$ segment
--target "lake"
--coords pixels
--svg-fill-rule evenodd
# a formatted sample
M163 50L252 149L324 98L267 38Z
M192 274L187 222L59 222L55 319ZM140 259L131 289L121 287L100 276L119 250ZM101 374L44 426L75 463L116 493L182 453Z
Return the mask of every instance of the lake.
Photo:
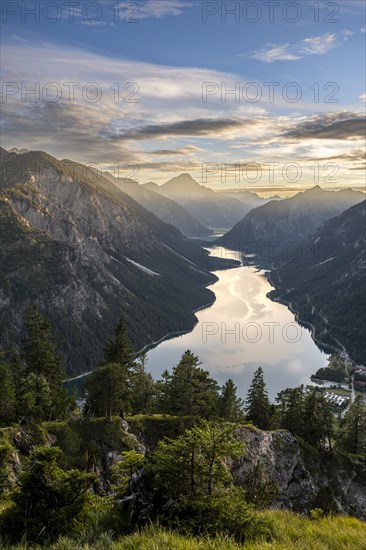
M272 287L267 279L265 271L250 266L239 267L215 272L219 280L210 287L217 297L214 304L197 312L198 323L191 332L165 340L149 351L147 366L154 378L158 379L165 369L170 371L179 361L183 353L188 349L198 356L204 368L222 385L228 378L232 378L238 389L238 396L245 397L255 369L260 365L263 369L269 395L272 401L280 390L302 384L311 384L310 377L318 369L327 365L329 355L320 350L311 337L310 331L297 323L293 313L284 305L272 301L266 296ZM215 250L215 256L238 259L235 252L221 247Z

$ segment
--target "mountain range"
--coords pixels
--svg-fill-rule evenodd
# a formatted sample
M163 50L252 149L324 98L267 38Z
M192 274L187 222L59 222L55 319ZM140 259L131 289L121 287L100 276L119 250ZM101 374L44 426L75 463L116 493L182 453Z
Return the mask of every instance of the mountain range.
M212 229L229 229L245 215L252 208L252 204L247 204L234 198L218 193L203 185L201 185L188 174L185 173L171 179L164 184L159 186L151 182L144 185L144 187L157 193L162 196L170 198L182 206L196 219L200 221L203 225Z
M97 364L101 348L122 313L127 324L130 337L136 350L161 338L169 332L190 330L196 321L194 310L214 301L214 293L205 287L217 279L209 270L229 265L223 260L209 258L206 251L193 244L174 227L163 222L102 175L85 166L69 161L60 161L44 152L33 151L22 154L9 153L1 149L0 223L2 257L1 268L1 341L3 350L21 338L21 322L23 311L34 302L48 318L60 343L65 343L62 351L66 359L67 373L73 375L90 370Z
M108 172L103 172L103 175L125 193L132 197L137 202L153 213L163 221L173 225L188 237L205 237L211 234L211 230L205 227L198 221L182 206L173 200L158 193L152 189L145 185L141 185L137 182L131 179L123 178L116 178Z
M271 297L289 305L297 312L300 319L313 325L315 338L338 349L345 348L354 360L366 365L366 342L365 338L366 316L366 201L364 200L337 216L323 223L301 247L301 257L297 254L285 262L280 262L271 274L271 281L277 289L269 293Z
M248 213L230 230L224 235L215 241L218 244L235 249L249 255L255 255L256 259L262 259L272 262L280 257L285 259L293 252L297 245L305 240L325 221L339 214L348 208L362 201L365 197L364 193L348 189L337 191L328 191L316 186L310 189L283 200L272 200L264 205L253 209Z

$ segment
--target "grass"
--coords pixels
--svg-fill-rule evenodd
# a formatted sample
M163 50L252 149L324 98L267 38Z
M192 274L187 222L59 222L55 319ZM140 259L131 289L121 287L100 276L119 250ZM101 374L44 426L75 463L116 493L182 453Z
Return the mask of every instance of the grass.
M83 544L80 540L62 537L52 545L44 547L53 550L197 550L289 550L365 550L366 530L366 524L354 518L343 516L326 517L315 520L311 520L293 513L276 510L262 512L264 516L272 522L272 542L261 540L239 544L228 538L217 537L213 538L195 538L191 536L186 536L156 527L151 526L141 532L120 538L113 542L107 533L100 534L92 544ZM2 546L0 541L0 547L4 549L23 550L30 548L24 545L10 547Z

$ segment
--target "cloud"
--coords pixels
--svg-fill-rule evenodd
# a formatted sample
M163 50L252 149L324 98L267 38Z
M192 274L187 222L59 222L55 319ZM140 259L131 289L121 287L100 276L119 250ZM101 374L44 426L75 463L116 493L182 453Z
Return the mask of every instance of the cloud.
M336 43L336 35L328 33L324 35L316 37L306 38L299 44L298 49L301 54L306 55L321 55L325 53L329 50L335 47Z
M271 63L275 61L289 61L301 59L300 55L296 55L290 51L290 46L287 42L286 44L266 44L265 49L255 51L248 55L244 54L240 54L239 57L248 57L267 63Z
M358 119L357 113L349 112L312 116L314 105L295 104L297 108L284 102L264 112L261 103L252 106L230 102L222 103L219 93L213 102L202 103L202 82L233 83L248 77L197 67L177 67L109 57L75 48L46 45L23 44L17 40L2 50L3 81L25 82L30 90L38 80L41 88L48 82L56 82L65 90L65 82L78 81L74 103L63 99L55 103L41 100L38 104L27 99L25 103L21 102L20 94L10 96L2 103L4 146L45 150L59 158L75 158L78 162L115 163L133 163L139 166L139 176L147 179L159 179L159 171L172 175L180 171L200 171L201 162L216 162L231 165L237 162L270 162L275 159L282 163L291 160L301 162L303 158L313 156L329 157L349 153L353 148L363 146L355 142L359 133L352 124L331 127L336 123ZM97 82L103 91L102 99L96 103L87 102L80 92L87 82ZM138 104L123 103L125 82L135 82L138 86ZM122 99L115 101L113 84L119 80ZM345 164L356 167L360 161L350 159ZM334 141L322 139L333 135Z
M177 149L161 149L150 151L150 154L155 155L170 156L191 155L200 152L204 151L204 149L194 146L186 146L188 147L184 147Z
M343 153L332 156L311 158L309 159L313 162L321 162L338 161L336 162L341 163L344 168L344 161L349 163L348 168L352 170L365 170L366 164L366 152L361 149L355 149L348 153Z
M186 8L192 7L193 3L181 0L148 0L144 2L131 2L131 8L130 17L134 19L161 18L168 16L179 16L183 14ZM126 9L127 2L120 3L121 8Z
M145 125L125 130L120 131L118 127L112 126L105 131L103 136L108 140L128 141L133 140L143 140L181 136L199 137L206 136L218 138L228 131L235 130L240 130L242 127L255 125L256 121L252 119L241 120L239 119L208 119L200 118L202 119L184 120L166 124L159 124Z
M366 92L365 92L359 96L359 98L362 102L366 102Z
M271 63L277 61L289 61L298 60L310 55L322 55L326 53L337 45L337 36L331 32L320 36L306 38L299 42L294 44L287 43L281 44L267 44L261 49L253 51L247 54L240 54L239 57L256 59L265 63ZM345 38L350 36L351 31L342 31Z
M316 117L314 120L305 122L298 125L289 131L282 134L282 137L292 138L296 138L296 140L309 139L351 140L364 139L366 126L365 125L366 120L363 116L359 116L342 120L332 121L329 119L334 117L334 113L331 117L328 115Z

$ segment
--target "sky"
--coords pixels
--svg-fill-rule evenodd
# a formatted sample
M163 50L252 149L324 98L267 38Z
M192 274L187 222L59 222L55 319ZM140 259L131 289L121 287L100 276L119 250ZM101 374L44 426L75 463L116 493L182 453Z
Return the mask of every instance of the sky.
M120 177L130 177L142 183L153 181L160 184L183 172L189 172L198 182L213 188L302 188L318 184L325 188L363 186L365 181L365 115L366 95L365 72L366 8L363 0L341 0L330 2L272 0L234 1L160 0L38 1L2 0L1 72L2 82L2 146L43 150L60 159L67 158L107 170Z

